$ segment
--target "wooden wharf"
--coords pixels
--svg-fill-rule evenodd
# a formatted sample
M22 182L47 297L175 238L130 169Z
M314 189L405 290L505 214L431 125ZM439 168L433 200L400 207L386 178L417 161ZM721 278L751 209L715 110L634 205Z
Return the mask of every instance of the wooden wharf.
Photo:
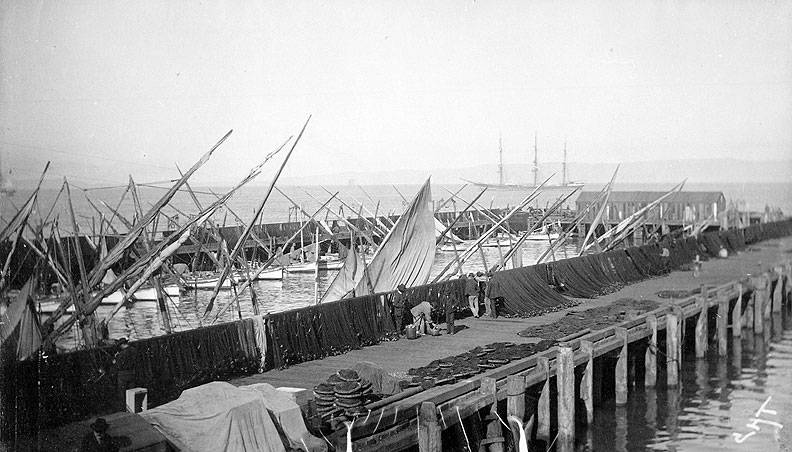
M633 385L674 387L680 384L679 367L683 356L693 352L698 360L709 354L727 355L728 335L757 334L766 340L770 322L778 322L782 314L789 315L791 307L792 270L787 249L792 248L792 237L763 242L727 259L714 259L707 262L697 278L688 271L675 271L668 275L643 281L570 309L527 319L465 319L456 322L466 327L454 335L390 342L231 381L238 385L266 382L278 386L311 388L340 368L350 367L359 361L370 361L397 375L408 369L494 342L536 342L537 338L522 338L514 333L531 326L547 324L559 319L571 310L577 311L607 305L622 298L653 299L660 290L700 290L697 295L676 300L660 299L662 306L650 312L597 331L584 330L560 339L557 346L450 385L399 393L370 407L369 416L354 423L351 434L354 451L401 450L417 446L420 451L443 451L442 433L483 410L492 414L483 420L483 439L479 433L480 450L502 451L504 434L509 434L500 421L511 415L526 422L529 437L536 422L536 438L550 442L551 426L559 432L555 439L558 450L573 450L576 418L593 422L595 406L601 399L604 365L615 361L614 393L616 406L626 404ZM338 450L346 450L346 430L343 426L328 438ZM527 388L540 389L541 395L535 410L525 404ZM635 366L644 366L642 381L635 381ZM587 415L576 417L575 407L584 407ZM695 331L693 340L685 340L684 330ZM510 423L516 444L520 432ZM551 419L551 404L556 404L555 419ZM657 381L658 375L665 375L665 381Z

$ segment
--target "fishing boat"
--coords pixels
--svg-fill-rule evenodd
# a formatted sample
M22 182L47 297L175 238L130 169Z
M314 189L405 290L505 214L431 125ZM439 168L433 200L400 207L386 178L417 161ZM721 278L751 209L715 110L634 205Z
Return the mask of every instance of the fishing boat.
M289 273L313 273L317 271L317 267L318 265L318 271L333 271L338 270L343 266L344 262L343 260L326 256L321 256L317 264L317 261L297 263L287 266L285 271Z
M154 287L140 288L133 295L135 302L157 301L157 292ZM180 292L178 285L174 284L170 285L162 286L163 294L169 298L174 299L174 301L178 301ZM102 304L114 305L121 301L123 297L121 291L115 291L102 300Z
M480 245L483 247L503 247L508 248L512 246L513 244L519 240L519 237L512 235L503 233L505 234L499 234L489 238Z
M454 243L449 242L445 243L439 248L440 251L445 252L464 251L470 248L475 241L462 241Z
M260 267L251 265L249 271L240 271L238 270L234 272L234 279L241 281L247 281L249 275L254 276L256 281L261 280L282 280L284 271L282 267L271 267L262 271L256 276L254 275L259 271Z
M64 296L41 299L36 302L39 313L52 314L57 310L64 298ZM139 288L134 294L134 302L157 302L157 296L155 287ZM99 306L114 306L122 301L123 295L120 291L116 291L103 298ZM179 287L175 284L162 287L165 295L173 301L178 303L180 295ZM72 313L76 311L73 304L66 309L66 313Z
M550 230L549 225L544 225L541 230L533 232L526 237L526 240L531 241L540 241L557 240L560 236L560 232Z
M185 290L206 289L214 289L220 278L220 277L217 273L199 274L185 275L181 276L181 283ZM231 290L231 280L227 277L223 282L220 287L221 290Z

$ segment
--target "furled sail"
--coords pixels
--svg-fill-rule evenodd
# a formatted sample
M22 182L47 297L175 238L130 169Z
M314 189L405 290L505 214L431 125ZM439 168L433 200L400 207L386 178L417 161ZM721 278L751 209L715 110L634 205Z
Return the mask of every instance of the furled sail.
M428 280L430 271L434 262L435 246L435 221L433 216L430 180L427 180L405 211L384 239L371 261L366 263L356 256L347 258L344 265L321 300L330 301L351 296L359 296L368 294L395 290L398 284L409 286L425 284Z
M32 291L36 281L32 277L23 287L17 295L15 299L0 316L0 346L15 346L17 358L21 360L27 359L39 349L42 343L39 324L31 306Z

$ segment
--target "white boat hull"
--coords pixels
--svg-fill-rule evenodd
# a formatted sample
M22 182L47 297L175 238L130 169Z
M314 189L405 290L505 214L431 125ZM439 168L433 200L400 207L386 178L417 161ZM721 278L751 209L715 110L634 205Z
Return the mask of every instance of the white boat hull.
M317 270L317 262L307 262L305 263L293 264L286 267L285 270L289 273L315 273ZM341 269L343 265L343 261L339 260L321 260L318 265L318 271L332 271Z

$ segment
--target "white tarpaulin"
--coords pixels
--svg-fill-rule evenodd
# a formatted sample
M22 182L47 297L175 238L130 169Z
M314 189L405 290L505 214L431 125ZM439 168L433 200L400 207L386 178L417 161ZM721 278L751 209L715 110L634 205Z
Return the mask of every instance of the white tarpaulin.
M180 450L198 452L248 451L285 452L284 444L267 409L263 396L256 391L242 390L226 382L214 382L185 390L177 400L140 413L148 422L156 428Z
M433 214L430 180L427 180L412 202L393 227L380 245L376 253L366 267L366 272L357 271L360 277L353 286L347 277L335 278L328 289L329 293L351 295L353 288L355 296L395 290L398 284L409 286L420 285L427 282L430 270L434 262L435 250L435 220ZM332 301L334 297L323 297L323 300Z

